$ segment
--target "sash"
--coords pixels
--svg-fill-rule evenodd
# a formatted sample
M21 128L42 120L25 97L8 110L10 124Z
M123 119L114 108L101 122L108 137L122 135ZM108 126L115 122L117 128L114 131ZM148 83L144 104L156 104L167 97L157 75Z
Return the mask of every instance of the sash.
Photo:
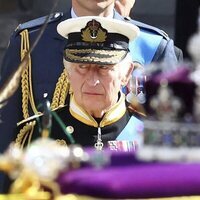
M149 34L149 32L144 30L143 29L140 33L139 37L138 37L129 44L129 48L134 62L137 62L144 66L151 63L152 60L163 37L162 35L154 34L153 33Z

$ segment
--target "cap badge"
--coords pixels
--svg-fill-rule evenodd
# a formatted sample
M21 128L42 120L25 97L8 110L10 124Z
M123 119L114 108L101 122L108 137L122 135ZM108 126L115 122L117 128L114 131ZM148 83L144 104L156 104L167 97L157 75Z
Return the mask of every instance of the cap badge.
M86 27L81 30L82 41L83 40L85 42L103 42L101 43L105 42L105 41L107 37L107 30L103 28L102 27L100 23L93 19L87 23Z

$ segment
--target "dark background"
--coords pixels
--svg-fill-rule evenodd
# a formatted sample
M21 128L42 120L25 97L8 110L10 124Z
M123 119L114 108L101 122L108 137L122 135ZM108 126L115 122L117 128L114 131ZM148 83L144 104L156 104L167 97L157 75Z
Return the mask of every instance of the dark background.
M182 49L184 54L184 58L189 58L189 56L186 48L188 39L197 29L197 24L198 8L200 4L200 0L136 0L135 5L131 13L131 17L135 19L158 27L167 32L170 37L174 39L176 45ZM0 0L0 66L9 40L10 35L20 22L22 23L34 18L46 15L50 10L56 0L44 0L46 1L38 0ZM69 9L71 5L71 0L60 0L58 5L55 11L65 11Z

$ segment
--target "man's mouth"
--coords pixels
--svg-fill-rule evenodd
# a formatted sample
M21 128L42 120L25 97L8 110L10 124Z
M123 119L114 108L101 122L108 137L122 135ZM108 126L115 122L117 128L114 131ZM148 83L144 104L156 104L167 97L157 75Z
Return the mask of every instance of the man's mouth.
M98 96L102 96L102 94L94 92L84 92L85 95Z

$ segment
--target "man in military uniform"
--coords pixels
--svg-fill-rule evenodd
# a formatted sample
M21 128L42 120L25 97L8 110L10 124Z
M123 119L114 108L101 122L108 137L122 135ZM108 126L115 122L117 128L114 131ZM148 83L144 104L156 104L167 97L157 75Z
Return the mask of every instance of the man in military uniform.
M21 121L30 117L30 116L40 114L41 110L37 107L43 101L44 93L51 102L51 109L56 109L57 107L65 105L66 87L66 76L63 70L63 51L67 41L57 33L57 25L62 21L69 18L74 18L78 16L93 15L98 15L117 19L138 25L140 27L141 33L139 37L130 44L132 60L144 66L153 61L169 60L171 62L177 62L180 51L175 51L176 48L173 45L173 41L166 36L163 32L157 29L121 16L114 9L115 0L100 1L88 0L83 5L82 0L72 0L72 9L66 13L52 13L48 22L47 27L44 32L37 45L29 57L29 61L22 75L21 86L9 100L6 106L0 110L1 114L0 132L0 152L4 151L8 146L8 144L16 139L16 124ZM44 23L46 18L42 17L20 25L11 36L10 43L2 64L1 79L0 86L2 87L12 72L16 70L19 64L33 44L39 33L40 29Z
M137 138L137 131L142 131L142 123L136 118L132 114L126 107L125 100L125 94L121 93L121 88L127 84L131 76L134 66L130 55L128 46L129 40L135 39L139 33L139 29L135 25L112 19L101 17L81 17L79 18L69 19L62 22L58 25L58 31L62 36L67 38L68 42L64 51L64 64L66 71L67 79L64 81L70 85L69 95L66 98L66 106L59 108L55 111L63 122L66 131L69 131L76 143L86 146L94 146L101 149L109 141L118 140L133 141L139 145L142 143ZM16 143L22 147L33 138L38 137L44 132L38 133L39 129L35 127L34 120L39 116L35 116L22 121L19 126L21 130L17 136ZM69 144L66 134L55 120L53 120L51 132L50 136L56 139L60 142ZM31 127L32 131L24 127ZM46 126L40 129L46 129Z
M0 125L1 134L4 139L0 142L0 150L1 152L7 148L9 142L13 141L16 123L31 116L40 112L37 107L43 100L44 94L48 94L48 98L52 103L52 108L56 108L59 100L60 104L65 104L58 98L61 98L62 84L63 77L65 77L63 73L63 65L62 61L63 55L63 50L66 44L66 40L57 33L56 28L58 23L68 18L87 15L99 15L126 21L135 24L140 27L141 33L139 37L130 44L131 55L134 62L136 62L144 66L153 61L164 61L177 62L178 58L175 49L177 48L173 46L173 41L166 36L163 32L157 29L121 16L114 9L115 0L110 0L97 2L92 0L89 0L83 4L81 0L72 0L72 10L66 13L55 13L51 15L46 29L35 49L33 51L30 56L29 62L26 69L22 75L21 88L20 87L14 96L9 99L8 105L1 110L2 123ZM16 29L11 38L10 43L3 62L1 76L2 76L0 85L2 86L8 78L9 75L16 69L26 53L30 48L37 37L41 26L44 24L45 18L40 18L21 25ZM59 77L60 77L58 84L57 82Z
M63 38L67 38L68 42L64 48L64 58L65 74L63 90L67 93L65 104L61 108L59 104L57 108L51 115L56 116L63 122L59 123L54 119L51 127L50 117L45 119L44 123L39 123L40 119L46 116L46 111L41 117L37 115L26 119L20 122L19 127L19 132L16 137L15 143L21 147L28 144L36 138L43 136L49 136L57 140L58 143L65 144L69 144L73 141L69 139L69 133L73 137L74 142L86 146L92 146L101 151L107 145L117 149L117 143L113 144L116 141L127 141L122 145L126 145L125 150L141 145L141 138L143 123L132 114L125 100L125 94L120 89L127 84L132 74L134 67L129 51L128 43L133 40L139 35L139 28L132 24L110 18L90 16L71 19L66 20L58 24L57 31ZM44 126L38 128L41 124Z

